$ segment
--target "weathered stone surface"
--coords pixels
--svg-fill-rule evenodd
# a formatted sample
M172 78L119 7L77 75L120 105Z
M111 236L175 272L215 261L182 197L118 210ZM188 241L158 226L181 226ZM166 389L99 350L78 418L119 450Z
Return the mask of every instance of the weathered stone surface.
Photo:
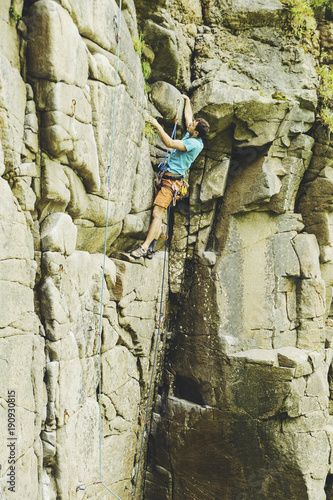
M296 277L300 276L300 265L298 257L294 249L293 244L293 239L297 235L294 233L285 233L274 236L273 241L273 246L275 258L276 266L276 274L279 276L287 276Z
M104 250L105 242L105 228L101 227L95 227L92 222L78 219L75 222L78 231L77 238L77 243L76 248L79 250L89 251L90 253L101 252ZM120 234L122 229L122 222L120 222L115 224L108 229L107 242L108 249L114 242Z
M279 366L283 366L293 368L295 368L294 378L303 377L312 373L313 369L311 365L305 352L293 347L287 347L279 349L278 354L278 358Z
M152 78L156 81L163 80L173 85L177 83L179 73L180 57L177 47L178 32L172 19L166 12L164 14L161 25L151 20L146 21L143 32L146 43L153 48L155 57L152 66Z
M117 121L114 138L114 147L112 152L111 185L111 201L131 201L132 193L135 182L135 175L141 152L139 149L142 139L142 132L144 124L143 119L123 85L118 87L117 96L117 114L123 118ZM112 123L110 119L110 109L113 109L115 94L114 89L99 82L94 82L90 81L91 101L93 116L93 123L99 163L99 173L101 181L103 196L107 198L107 184L111 155L111 149ZM123 174L125 169L126 175Z
M61 113L53 112L55 113L45 113L44 118L42 132L43 141L46 149L50 155L56 158L60 158L67 154L69 164L78 171L83 180L86 185L89 192L95 192L100 190L100 181L98 169L98 165L97 150L92 126L89 124L82 123Z
M261 25L269 26L274 25L280 21L281 17L281 11L283 8L283 4L277 0L269 0L267 3L262 0L256 0L250 4L243 0L233 0L231 1L225 0L220 3L223 10L223 17L227 25L235 29L246 26L263 26Z
M154 173L151 167L148 141L143 140L143 144L141 150L134 187L133 186L132 207L132 212L135 213L142 212L151 208L154 191Z
M28 60L29 71L32 77L45 79L52 81L63 81L69 84L75 84L81 87L85 85L88 75L88 61L85 46L80 36L77 28L66 10L57 3L50 0L42 0L33 5L30 12L28 27L29 32L27 56ZM67 48L64 52L58 50L59 45Z
M226 158L222 160L222 162L208 171L206 169L203 179L202 183L202 187L200 191L200 201L205 202L211 199L216 198L223 196L225 191L228 173L230 165L230 159Z
M6 0L1 4L0 11L0 21L1 31L2 35L0 45L0 53L4 55L11 65L17 69L19 69L20 64L19 59L19 37L16 28L15 22L10 16L10 12L11 0ZM18 12L20 15L22 13L23 3L20 1L15 4Z
M135 419L137 414L137 402L140 396L137 370L135 357L129 353L125 347L119 346L115 346L109 353L104 355L102 359L103 369L103 377L102 382L104 387L103 391L111 400L114 405L118 415L120 415L126 420Z
M22 145L24 129L24 118L26 102L26 98L25 85L17 68L13 67L4 55L1 52L0 57L1 72L0 75L0 126L2 147L7 169L17 167L20 163L20 154L22 149Z
M317 240L314 235L300 234L295 237L293 241L294 247L300 262L301 276L305 278L316 278L320 277L319 254L320 254Z
M298 308L300 317L305 318L313 318L322 316L325 312L325 282L321 279L312 278L310 279L305 279L301 281L299 293L299 304Z
M65 211L71 198L71 193L69 189L69 181L65 173L62 165L51 160L44 156L42 160L42 183L41 187L43 194L43 201L47 201L47 212L58 212Z
M183 114L184 105L184 101L182 97L180 92L173 86L163 81L159 81L154 83L151 87L151 98L154 104L157 109L166 120L173 120L176 115L177 110L180 118Z
M118 6L114 0L41 0L28 2L3 0L0 9L0 304L0 418L1 434L7 436L8 390L16 390L17 498L92 498L109 496L102 484L94 484L99 478L99 424L101 420L102 474L104 483L121 498L134 489L150 381L158 332L157 357L145 428L151 439L144 440L136 496L151 500L223 498L320 500L331 494L331 431L333 249L332 226L332 143L330 135L318 121L318 64L331 64L332 21L318 10L319 31L308 30L303 40L291 34L291 16L287 5L277 0L167 1L123 0L121 30ZM189 171L190 192L171 212L165 267L162 237L153 258L131 262L127 252L138 246L148 229L154 192L154 169L165 152L159 140L144 137L145 116L154 111L169 133L178 98L184 92L190 95L196 117L208 118L212 127L203 151ZM0 453L0 489L9 498L5 448ZM141 63L148 61L152 68L147 95ZM105 235L107 199L109 199L108 231ZM160 317L162 275L165 281ZM102 382L99 388L99 350Z
M55 213L49 215L44 221L42 225L41 242L43 252L44 251L53 251L62 253L69 255L75 251L77 230L70 217L66 214L59 213Z

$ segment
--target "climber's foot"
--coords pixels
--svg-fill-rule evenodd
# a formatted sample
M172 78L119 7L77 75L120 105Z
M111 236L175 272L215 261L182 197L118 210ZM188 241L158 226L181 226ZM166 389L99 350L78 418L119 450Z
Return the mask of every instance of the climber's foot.
M146 250L141 246L139 248L134 251L130 253L130 256L136 259L138 259L142 257L146 257L151 258L153 257L148 257L148 251Z
M155 253L148 248L147 255L146 253L146 258L150 260L153 259L153 253Z

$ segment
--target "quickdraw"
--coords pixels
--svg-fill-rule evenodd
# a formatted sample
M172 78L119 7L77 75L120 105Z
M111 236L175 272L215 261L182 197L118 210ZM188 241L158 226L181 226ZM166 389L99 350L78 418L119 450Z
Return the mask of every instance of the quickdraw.
M74 117L76 113L76 100L74 99L72 99L72 107L71 105L72 111L72 117Z
M162 234L164 240L167 241L169 237L168 234L168 232L163 229Z
M121 36L120 38L118 27L118 20L116 14L113 19L114 28L116 32L116 42L119 43Z
M179 196L177 196L178 193L177 186L174 182L172 185L173 193L173 206L177 205L176 204L177 199L179 199Z
M161 182L161 184L158 188L164 187L171 190L173 193L173 206L175 206L178 199L182 198L187 195L189 185L183 178L182 181L181 185L179 189L178 188L176 183L174 183L170 186Z
M69 414L66 409L64 412L64 425L68 425L67 424L69 420L70 415Z
M95 330L91 327L89 327L88 330L88 332L95 332L93 333L97 336L100 336L101 335L99 331L97 330Z
M128 491L131 496L132 499L133 497L133 499L137 497L135 496L134 492L132 492L129 488L125 486L125 491Z
M102 484L102 481L98 481L91 483L87 484L83 483L77 486L76 491L76 492L81 491L85 491L88 487L100 484Z
M184 180L182 181L181 192L181 197L187 196L186 195L188 191L189 184Z
M157 324L156 322L156 328L161 328L163 324L164 319L164 315L162 313L161 315L160 320Z
M60 264L59 267L59 273L60 287L59 291L60 295L61 299L63 294L62 292L63 276L64 269L62 264Z
M141 410L140 404L138 404L139 411L139 415L142 422L145 427L147 424L147 422L144 417Z

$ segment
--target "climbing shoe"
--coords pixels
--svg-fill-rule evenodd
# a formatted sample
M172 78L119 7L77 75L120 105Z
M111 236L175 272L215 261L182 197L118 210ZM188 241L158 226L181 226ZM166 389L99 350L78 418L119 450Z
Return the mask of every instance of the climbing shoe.
M155 238L150 244L148 248L147 254L146 257L151 260L153 257L153 253L154 255L155 248L157 241Z
M147 257L148 253L141 245L139 248L134 251L130 253L130 256L136 259L138 259L142 257Z
M148 247L147 255L146 253L146 258L151 260L153 257L153 253L155 252L152 252Z

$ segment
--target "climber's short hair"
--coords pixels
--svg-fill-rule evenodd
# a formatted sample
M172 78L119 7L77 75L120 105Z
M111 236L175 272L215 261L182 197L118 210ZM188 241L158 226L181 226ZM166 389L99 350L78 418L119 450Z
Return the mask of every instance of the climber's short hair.
M203 139L209 131L210 130L210 126L208 122L205 119L201 118L197 118L196 121L198 122L195 130L199 133L199 137Z

